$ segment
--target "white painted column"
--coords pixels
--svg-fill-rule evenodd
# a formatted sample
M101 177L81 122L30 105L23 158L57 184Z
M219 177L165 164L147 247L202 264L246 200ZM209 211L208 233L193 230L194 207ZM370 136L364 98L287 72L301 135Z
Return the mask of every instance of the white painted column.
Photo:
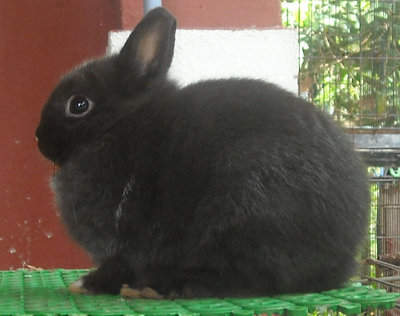
M295 30L281 29L253 30L194 30L178 29L176 36L175 53L169 76L182 86L201 80L216 78L243 77L260 79L277 84L285 89L297 94L298 88L297 80L298 72L298 35ZM131 31L110 32L109 37L108 53L115 53L119 51Z

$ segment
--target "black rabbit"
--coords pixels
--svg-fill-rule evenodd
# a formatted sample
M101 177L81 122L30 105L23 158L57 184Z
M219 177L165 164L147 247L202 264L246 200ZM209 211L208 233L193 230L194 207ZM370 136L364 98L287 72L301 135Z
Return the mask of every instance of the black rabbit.
M85 63L63 77L44 107L36 134L40 151L59 167L54 179L53 187L63 220L73 238L87 250L99 267L76 283L74 287L88 293L118 293L124 284L137 291L139 297L156 297L255 296L294 292L319 291L341 286L356 271L355 254L363 238L367 221L368 192L364 168L344 133L330 119L311 104L271 84L257 80L243 79L210 80L179 88L166 77L173 55L176 24L175 18L162 7L149 12L131 34L119 54Z

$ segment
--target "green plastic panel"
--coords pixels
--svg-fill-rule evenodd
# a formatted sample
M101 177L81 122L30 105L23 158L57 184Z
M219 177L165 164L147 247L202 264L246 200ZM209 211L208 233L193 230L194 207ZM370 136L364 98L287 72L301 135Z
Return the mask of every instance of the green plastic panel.
M93 296L69 293L68 285L89 271L87 270L60 270L34 270L0 271L0 315L117 315L150 316L239 316L270 315L306 316L311 313L324 313L328 311L339 312L350 315L373 310L383 310L393 308L400 295L395 293L388 293L383 290L375 290L369 287L357 285L341 289L320 293L285 295L274 297L207 299L148 300L144 299L126 299L119 296L105 295Z

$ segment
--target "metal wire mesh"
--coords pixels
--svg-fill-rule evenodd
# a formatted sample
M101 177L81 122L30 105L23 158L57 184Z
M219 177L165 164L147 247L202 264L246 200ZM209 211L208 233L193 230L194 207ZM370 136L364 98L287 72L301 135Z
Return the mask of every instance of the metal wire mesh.
M371 256L395 265L400 266L400 183L399 178L392 178L391 181L386 181L388 178L383 177L375 182L371 183L371 235ZM383 278L391 277L392 284L400 285L400 278L397 270L378 267L375 272L376 277ZM400 292L397 288L396 292Z
M400 2L396 0L282 0L282 17L284 26L297 28L299 32L300 50L300 61L299 90L301 95L311 100L330 114L345 127L371 127L400 128Z

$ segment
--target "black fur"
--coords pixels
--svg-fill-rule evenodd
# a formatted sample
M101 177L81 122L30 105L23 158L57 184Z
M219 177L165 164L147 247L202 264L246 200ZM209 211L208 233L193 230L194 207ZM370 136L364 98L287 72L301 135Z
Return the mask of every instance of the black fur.
M312 105L273 85L258 80L240 79L205 81L180 89L165 77L173 55L175 20L166 10L159 8L150 12L133 32L119 55L88 62L64 76L45 106L37 133L40 149L45 156L60 166L54 181L54 189L63 220L73 238L89 252L100 268L84 279L84 288L93 293L105 292L116 293L124 282L137 289L150 287L164 295L174 293L184 297L272 295L281 293L325 290L341 286L355 271L355 252L363 238L367 221L368 192L363 166L343 132L327 117ZM93 108L80 117L68 115L68 105L73 95L82 95L91 100Z

